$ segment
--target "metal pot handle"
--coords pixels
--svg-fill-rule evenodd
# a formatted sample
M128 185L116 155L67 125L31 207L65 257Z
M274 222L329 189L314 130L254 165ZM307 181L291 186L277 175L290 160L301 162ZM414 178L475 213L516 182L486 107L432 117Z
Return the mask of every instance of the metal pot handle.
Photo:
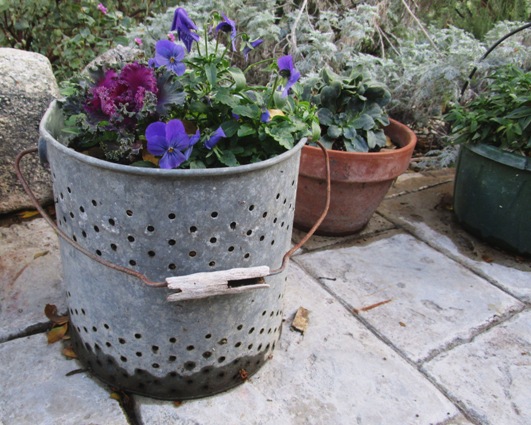
M36 209L58 236L77 250L81 252L91 259L109 268L134 276L150 287L162 288L166 287L175 291L167 297L167 301L178 301L207 298L212 296L239 293L256 289L261 289L270 287L264 282L264 277L282 272L286 267L292 254L298 250L313 234L324 219L328 211L330 200L330 167L328 153L323 145L317 142L323 151L326 163L327 177L327 196L325 208L322 214L315 224L301 241L284 255L281 267L272 271L266 266L262 266L246 268L239 268L215 272L198 273L189 275L166 278L165 282L153 282L143 274L135 270L114 264L94 254L83 247L57 226L56 222L52 219L40 204L22 173L20 165L21 159L27 155L38 151L41 162L44 166L48 164L45 139L40 138L37 147L24 150L17 155L14 165L16 174L25 191Z

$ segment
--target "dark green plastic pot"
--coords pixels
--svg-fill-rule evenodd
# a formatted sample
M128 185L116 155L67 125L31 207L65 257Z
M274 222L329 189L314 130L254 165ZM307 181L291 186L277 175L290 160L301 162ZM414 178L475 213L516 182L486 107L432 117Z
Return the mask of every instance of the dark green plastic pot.
M457 163L454 192L454 211L458 221L467 231L496 246L523 255L531 255L531 163L530 158L505 152L493 146L481 145L465 145L461 147Z

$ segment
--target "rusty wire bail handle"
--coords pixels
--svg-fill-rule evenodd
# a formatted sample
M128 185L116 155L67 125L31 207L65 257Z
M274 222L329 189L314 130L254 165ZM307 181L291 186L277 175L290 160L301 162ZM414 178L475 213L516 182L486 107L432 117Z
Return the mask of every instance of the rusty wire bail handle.
M224 271L197 273L184 276L170 277L164 282L153 282L143 274L135 270L112 263L92 253L75 241L65 232L61 229L40 204L23 174L20 165L21 161L26 155L38 152L42 163L46 156L45 149L45 140L39 139L39 147L29 148L19 153L15 160L14 166L17 177L35 208L57 235L74 248L93 260L109 268L137 278L149 287L174 289L177 291L167 297L168 301L177 301L204 298L209 296L243 292L247 290L270 287L263 281L264 277L281 273L287 267L290 258L297 250L301 248L314 233L327 215L330 203L331 189L331 177L329 156L325 147L319 141L315 141L322 150L325 158L327 183L325 208L315 224L301 240L283 256L280 268L270 271L268 266L262 266L247 268L238 268ZM186 288L186 294L182 290Z

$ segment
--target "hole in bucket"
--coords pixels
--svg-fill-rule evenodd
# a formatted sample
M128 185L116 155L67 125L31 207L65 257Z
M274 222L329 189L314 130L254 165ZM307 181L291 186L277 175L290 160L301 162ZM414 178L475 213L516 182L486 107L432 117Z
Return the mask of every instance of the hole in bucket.
M233 247L235 246L230 246L228 249L229 252L233 252L235 248Z
M126 215L130 217L133 216L133 211L129 210L126 210Z
M174 220L176 218L176 214L172 213L171 212L168 216L168 217L170 220Z
M97 206L97 201L93 199L92 201L91 199L91 202L93 206Z
M98 226L96 225L94 225L94 231L98 233L100 230Z
M237 342L234 346L235 348L239 348L242 344L241 342Z
M217 218L219 214L218 213L217 211L213 211L211 214L212 219L213 218Z
M265 237L263 234L262 236L260 236L259 240L262 241L264 241Z
M198 231L196 230L198 230L196 226L191 226L189 229L190 233L194 233Z
M154 258L156 254L153 250L149 250L151 251L148 251L148 256L152 258L153 256Z
M176 265L174 263L170 263L168 266L169 271L170 270L174 270L176 269Z
M115 220L111 218L108 220L108 221L111 226L115 226Z
M171 337L170 339L169 337L169 342L173 344L176 343L177 339L175 337Z
M255 206L254 205L250 205L249 207L249 211L253 211L255 208Z
M237 226L237 223L235 222L231 222L229 226L231 228L229 229L235 230Z
M154 226L150 225L148 226L147 226L146 230L149 232L154 232L155 230Z
M82 235L85 239L87 236L87 235L86 231L83 230L82 233Z
M127 238L130 243L133 243L135 240L135 238L131 235L130 234Z
M117 249L117 245L113 243L111 243L110 246L113 251L116 251Z
M118 340L120 344L126 344L126 340L123 338L119 338Z
M196 363L191 361L187 361L189 362L184 363L184 368L189 371L193 370L196 366Z
M132 266L136 266L136 264L137 264L135 260L131 259L129 262L130 265Z
M84 207L82 206L79 207L80 212L84 213L85 211Z
M253 232L251 231L253 230L248 230L246 233L247 236L251 236Z
M120 359L122 362L127 362L127 358L125 356L121 356Z
M142 355L142 352L137 352L135 353L137 357L142 357L143 353Z
M197 255L196 251L190 251L188 255L191 257L195 257Z
M215 261L210 261L209 264L210 267L214 267L216 265Z
M215 244L217 242L217 238L215 237L211 237L210 239L210 243L213 244Z
M173 355L171 355L168 357L168 361L171 362L175 362L177 359L177 357Z
M192 351L196 348L192 345L190 345L186 347L187 351Z
M157 346L152 346L152 351L155 355L156 354L159 352L159 347Z
M210 358L212 356L212 352L206 351L208 352L204 352L202 355L205 359Z
M135 333L134 336L136 339L141 339L142 337L143 336L139 333Z
M222 356L218 358L218 363L223 363L226 359L226 357Z
M161 366L157 363L153 363L152 366L153 368L157 369Z
M174 246L176 243L177 242L173 239L170 239L168 242L168 243L170 246Z

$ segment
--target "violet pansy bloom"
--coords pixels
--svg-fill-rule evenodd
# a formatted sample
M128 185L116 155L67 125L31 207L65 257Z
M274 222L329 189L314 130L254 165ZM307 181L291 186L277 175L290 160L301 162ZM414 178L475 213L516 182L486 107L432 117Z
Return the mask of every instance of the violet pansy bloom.
M159 163L160 168L171 169L178 167L185 161L189 159L194 145L199 140L200 136L199 130L190 137L187 133L181 120L173 119L167 123L161 122L156 122L149 125L146 130L147 150L152 154L156 156L161 156Z
M226 137L225 133L221 127L219 127L211 136L205 143L204 145L207 149L211 150L221 139Z
M161 40L156 43L155 64L157 67L164 66L179 76L183 75L187 67L181 62L184 58L185 54L183 47L168 40Z
M230 33L230 38L232 43L232 47L233 51L236 51L235 43L236 35L237 37L236 23L232 20L228 18L225 14L222 14L223 18L223 21L218 24L215 29L216 33L220 31L227 33Z
M263 40L259 39L258 39L254 41L246 44L245 49L244 47L243 52L246 62L248 59L248 54L257 47L263 43Z
M300 72L295 69L293 64L293 60L291 55L285 55L287 56L280 57L277 62L281 76L287 80L282 92L282 97L286 97L289 93L289 89L297 82L300 77Z
M269 122L271 118L271 115L269 111L270 110L264 109L261 115L260 121L264 123L265 123Z
M179 7L174 11L174 17L171 28L171 31L177 31L178 37L185 45L189 53L191 50L191 46L194 41L198 42L201 37L191 30L197 30L197 27L189 17L187 13L184 9Z

